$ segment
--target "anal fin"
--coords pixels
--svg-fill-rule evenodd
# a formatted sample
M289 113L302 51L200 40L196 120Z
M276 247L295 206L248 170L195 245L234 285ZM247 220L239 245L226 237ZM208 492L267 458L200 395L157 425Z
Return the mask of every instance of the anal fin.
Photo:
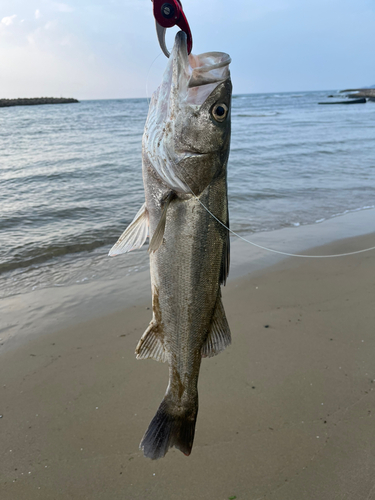
M146 240L148 235L149 219L146 204L144 203L132 222L120 237L116 243L111 249L108 256L114 256L132 251L142 247Z
M229 326L226 317L221 297L221 293L219 292L209 332L206 341L201 350L202 357L212 357L218 354L231 344L231 335Z
M142 336L137 346L135 351L137 359L146 359L151 358L157 361L164 362L168 361L164 347L163 334L159 324L154 320L152 320L149 326Z

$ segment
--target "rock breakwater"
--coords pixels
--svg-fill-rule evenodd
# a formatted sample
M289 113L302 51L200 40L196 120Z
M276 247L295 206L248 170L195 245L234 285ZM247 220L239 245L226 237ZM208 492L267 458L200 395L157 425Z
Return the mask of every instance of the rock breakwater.
M356 98L360 97L365 98L371 101L375 101L375 88L360 88L358 89L348 89L340 91L342 93L348 93L347 96L349 98Z
M80 102L76 99L72 98L61 98L43 97L41 98L28 98L6 99L0 99L0 107L20 106L31 105L57 104L76 103Z

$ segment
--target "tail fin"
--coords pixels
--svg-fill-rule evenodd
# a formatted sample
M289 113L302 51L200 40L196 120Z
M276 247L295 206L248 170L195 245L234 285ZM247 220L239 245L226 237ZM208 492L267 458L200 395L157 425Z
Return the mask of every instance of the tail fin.
M143 451L145 456L154 460L164 457L168 450L173 446L183 452L186 456L190 455L193 444L198 407L198 399L193 408L189 408L184 411L176 411L175 406L166 397L162 401L156 414L152 420L139 446Z

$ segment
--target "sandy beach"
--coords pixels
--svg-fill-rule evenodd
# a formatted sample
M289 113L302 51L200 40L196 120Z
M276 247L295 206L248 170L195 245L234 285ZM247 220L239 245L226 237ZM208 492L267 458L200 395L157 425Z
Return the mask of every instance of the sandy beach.
M173 448L163 460L154 462L143 457L139 443L164 394L168 376L167 366L151 361L136 361L133 350L151 318L151 298L135 295L135 300L106 314L87 313L84 321L69 321L69 309L65 315L65 327L45 328L12 344L0 354L0 421L1 443L0 496L1 500L68 499L135 499L150 500L173 499L304 500L375 499L375 363L374 308L375 251L336 259L285 259L266 266L254 266L253 271L234 260L234 276L224 290L223 299L233 338L232 346L215 358L203 360L199 384L200 406L192 455L188 458ZM313 250L315 255L342 253L374 246L374 233L335 241ZM146 291L147 281L141 285Z

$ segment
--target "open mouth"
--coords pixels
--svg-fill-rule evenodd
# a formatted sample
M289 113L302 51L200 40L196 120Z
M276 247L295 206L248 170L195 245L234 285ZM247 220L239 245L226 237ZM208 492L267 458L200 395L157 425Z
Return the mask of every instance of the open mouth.
M222 82L226 80L230 77L229 66L231 59L228 54L221 52L209 52L198 55L187 55L187 49L186 34L180 31L176 36L170 62L175 68L172 79L174 88L178 89L180 98L190 105L194 105L198 106L202 105L210 93Z
M231 59L228 54L220 52L209 52L196 56L191 54L189 57L189 63L192 70L192 73L188 84L189 88L215 83L217 84L229 78L229 64L231 63Z

